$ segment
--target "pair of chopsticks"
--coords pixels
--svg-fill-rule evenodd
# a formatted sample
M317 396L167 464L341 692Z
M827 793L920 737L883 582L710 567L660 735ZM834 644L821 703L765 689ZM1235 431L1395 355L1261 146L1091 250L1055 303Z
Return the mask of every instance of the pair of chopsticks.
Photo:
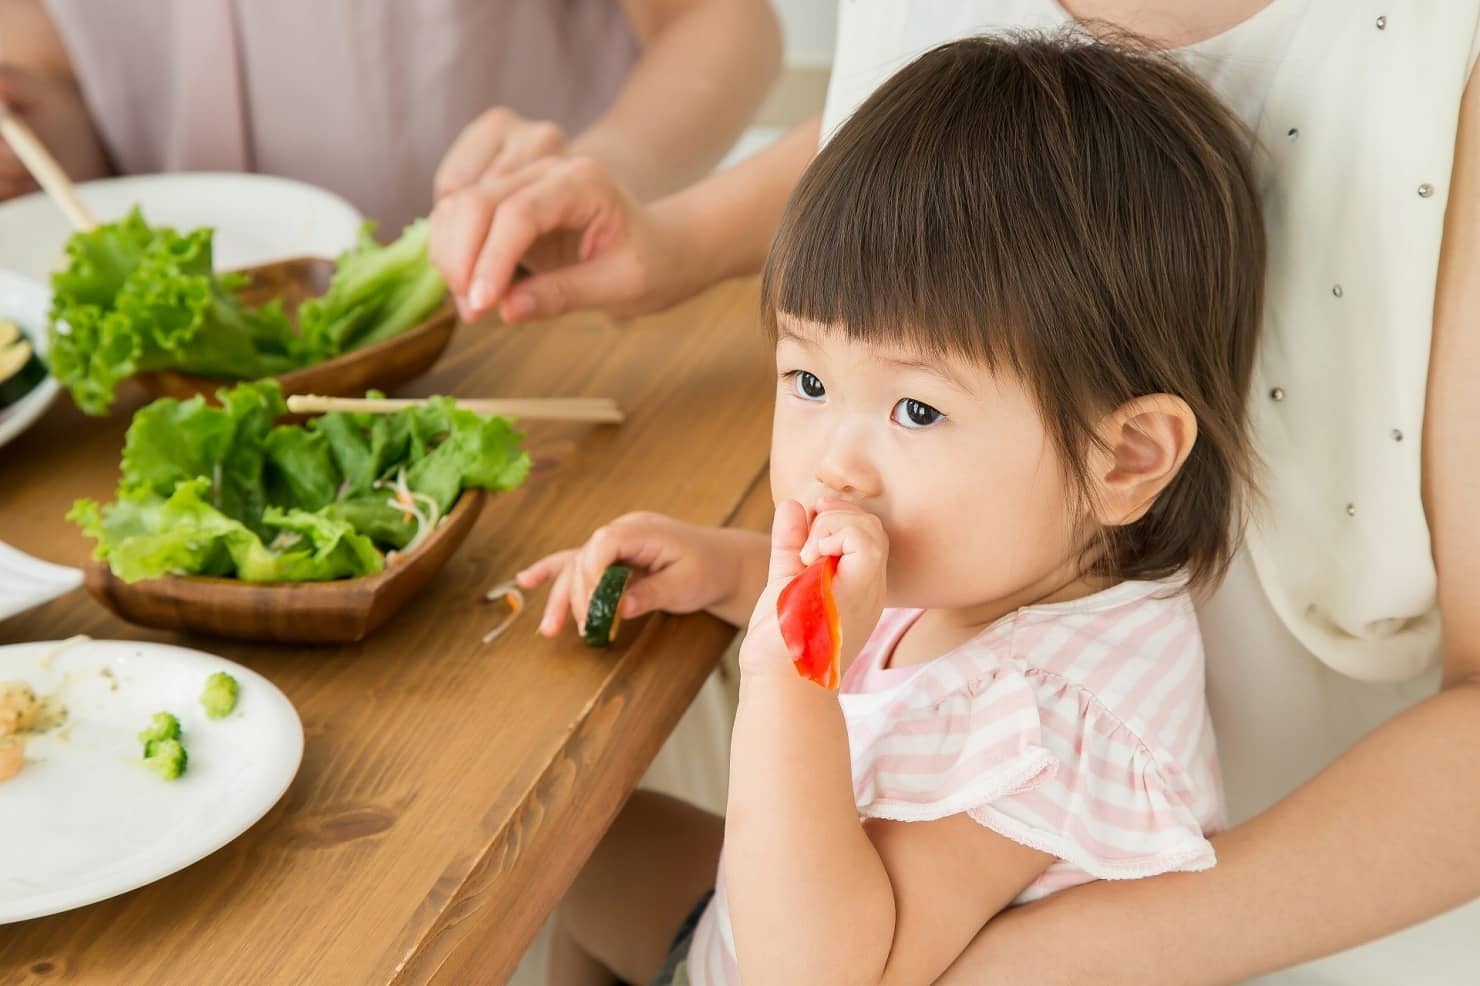
M58 206L76 230L85 232L95 229L98 223L77 195L76 188L55 159L31 129L4 104L0 102L0 137L8 143L36 181Z
M455 399L459 407L481 414L496 415L525 420L543 420L617 424L625 420L625 414L611 398L567 397L557 398ZM424 405L425 401L417 399L371 399L326 397L317 395L291 395L286 402L290 413L304 414L330 412L387 413Z

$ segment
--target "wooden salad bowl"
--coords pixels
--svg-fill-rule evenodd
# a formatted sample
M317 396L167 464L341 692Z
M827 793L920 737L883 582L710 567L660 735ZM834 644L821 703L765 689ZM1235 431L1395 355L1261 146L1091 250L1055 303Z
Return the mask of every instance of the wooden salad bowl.
M445 519L425 542L375 575L332 581L293 583L250 583L228 578L169 576L127 583L115 577L105 561L90 562L84 577L88 590L103 605L125 620L149 627L223 637L287 643L349 643L359 641L378 628L432 578L462 542L473 525L488 495L483 489L465 489Z
M284 395L305 394L361 397L369 389L389 391L427 372L450 342L457 324L456 311L450 296L423 322L391 338L276 377ZM299 257L243 269L253 280L236 293L244 303L255 306L279 298L291 318L302 302L324 293L335 270L335 260L314 257ZM166 370L141 373L136 378L151 398L166 397L186 399L199 394L213 400L216 391L237 381Z

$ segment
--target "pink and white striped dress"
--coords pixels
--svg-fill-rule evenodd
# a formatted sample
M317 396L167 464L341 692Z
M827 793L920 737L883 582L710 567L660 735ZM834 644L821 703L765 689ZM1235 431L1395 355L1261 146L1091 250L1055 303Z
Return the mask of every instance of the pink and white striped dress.
M885 667L896 645L921 610L888 610L843 679L839 697L848 730L855 797L860 817L922 822L962 813L1007 838L1055 856L1056 861L1017 898L1022 904L1092 880L1140 878L1171 871L1199 871L1215 865L1213 848L1205 837L1222 827L1221 788L1212 727L1204 696L1204 659L1196 615L1183 578L1156 582L1125 582L1080 600L1020 608L945 655L915 667ZM715 895L695 930L686 966L692 986L731 986L740 982L724 887L722 861Z

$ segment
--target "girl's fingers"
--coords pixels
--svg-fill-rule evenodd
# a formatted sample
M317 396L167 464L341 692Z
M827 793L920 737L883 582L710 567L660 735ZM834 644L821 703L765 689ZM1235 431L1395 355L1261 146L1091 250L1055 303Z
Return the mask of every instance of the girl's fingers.
M569 586L571 567L568 565L562 568L551 589L539 627L539 632L548 637L554 637L562 631L569 604Z
M515 579L518 585L524 589L536 588L556 576L565 564L567 559L573 554L573 550L569 549L553 553L537 561L516 574Z
M812 525L800 555L804 564L812 564L822 557L832 555L838 556L853 555L860 557L883 557L887 550L887 540L878 518L864 511L852 507L845 509L828 510L818 514Z
M772 530L769 578L774 581L792 578L805 567L799 554L807 539L807 514L798 502L791 500L783 500L777 504Z

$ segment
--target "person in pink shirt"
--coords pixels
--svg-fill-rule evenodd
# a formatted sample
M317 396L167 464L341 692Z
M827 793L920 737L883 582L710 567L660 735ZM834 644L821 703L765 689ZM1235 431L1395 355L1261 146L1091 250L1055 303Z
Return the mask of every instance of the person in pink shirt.
M435 198L544 160L576 157L644 198L673 190L702 175L722 157L754 114L780 67L780 34L775 16L766 0L178 0L0 0L0 95L50 146L74 181L119 174L191 170L253 171L295 178L335 191L391 231L432 210ZM0 201L35 188L14 155L0 141Z
M630 801L564 901L549 964L555 986L609 984L932 983L999 911L1090 882L1211 869L1223 805L1193 592L1217 584L1233 552L1254 469L1246 408L1264 297L1265 237L1245 131L1200 80L1161 54L1058 33L960 40L931 50L878 88L817 155L787 206L762 279L762 317L775 342L777 381L770 482L777 507L771 538L642 513L617 519L578 548L544 558L519 575L524 587L553 583L540 629L558 634L568 611L580 621L597 578L615 561L640 568L619 613L706 610L748 630L740 652L741 681L726 818L641 792ZM842 684L836 693L798 675L777 619L778 596L805 567L831 555L842 631Z

